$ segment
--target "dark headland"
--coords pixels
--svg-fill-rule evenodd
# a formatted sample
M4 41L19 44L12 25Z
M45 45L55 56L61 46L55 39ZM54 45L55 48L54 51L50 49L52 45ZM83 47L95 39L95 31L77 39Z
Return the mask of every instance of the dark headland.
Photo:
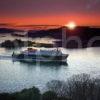
M73 30L68 29L67 27L63 27L54 29L44 30L37 31L35 32L31 30L28 32L28 36L31 37L43 37L48 36L56 39L60 39L60 41L56 42L56 45L62 47L63 45L62 45L64 41L64 45L66 45L67 48L77 48L78 44L77 45L77 41L80 41L82 45L81 47L84 48L89 46L88 43L93 40L93 44L91 46L95 47L99 47L100 45L100 36L99 38L100 34L100 28L84 26L84 27L79 26L81 27L77 27ZM74 40L72 39L75 38ZM64 40L65 38L65 42ZM70 42L69 40L70 38ZM67 42L69 43L66 43Z
M85 48L90 46L93 47L99 47L100 45L100 28L98 27L81 26L80 26L78 27L74 28L76 29L71 30L66 27L54 28L54 29L38 30L29 30L26 35L26 36L34 38L41 37L39 38L46 37L50 37L55 39L59 39L61 41L55 41L56 46L61 47L64 45L67 48L79 48L78 44L79 40L81 45L80 48ZM17 31L17 32L21 32L22 30L11 29L7 28L0 28L0 34L8 33L12 33L13 36L14 35L15 35L17 34L14 34L13 33ZM17 35L18 37L19 36L21 35ZM91 45L88 44L90 43Z

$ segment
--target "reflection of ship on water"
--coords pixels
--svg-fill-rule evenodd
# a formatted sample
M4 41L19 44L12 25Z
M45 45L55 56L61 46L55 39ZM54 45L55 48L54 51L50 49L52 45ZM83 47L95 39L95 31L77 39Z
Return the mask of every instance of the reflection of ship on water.
M30 63L33 62L31 63L36 62L49 63L53 62L51 63L60 63L58 64L63 63L67 63L68 54L61 53L63 52L57 48L58 49L48 50L41 49L39 50L40 49L28 48L27 50L23 51L20 52L22 53L17 54L13 52L12 57L17 59L21 61Z
M47 62L39 61L41 62L37 61L39 62L35 61L29 61L31 62L20 59L14 58L10 55L0 55L0 60L12 60L13 63L20 62L22 64L29 65L33 65L31 66L35 65L39 65L43 66L41 65L46 66L56 66L54 67L64 65L68 65L68 63L66 62L51 62L53 61L49 62Z
M14 59L13 58L13 62L16 63L16 61L19 61L21 65L34 66L48 67L56 67L54 68L59 67L61 67L63 65L64 66L68 66L68 63L66 62L35 62L37 61L31 62L27 62L22 60Z

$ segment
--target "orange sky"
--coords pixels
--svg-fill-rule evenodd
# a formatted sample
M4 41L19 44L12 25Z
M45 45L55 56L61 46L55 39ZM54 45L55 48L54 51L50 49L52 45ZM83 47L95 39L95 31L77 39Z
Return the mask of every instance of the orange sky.
M90 25L96 26L100 26L100 0L3 0L1 1L0 2L0 23L6 23L23 24L31 24L46 25L64 25L71 21L73 21L78 25L83 25L88 26L86 25L92 26Z
M3 23L13 23L19 25L33 24L38 25L64 25L71 21L74 21L77 25L81 25L82 26L83 25L88 26L86 25L100 26L100 19L99 21L100 16L88 16L84 15L84 16L79 15L75 14L77 15L63 16L46 16L42 17L44 16L40 17L23 17L25 18L21 17L16 17L18 18L14 17L14 18L9 17L5 18L4 16L4 18L0 18L0 22Z

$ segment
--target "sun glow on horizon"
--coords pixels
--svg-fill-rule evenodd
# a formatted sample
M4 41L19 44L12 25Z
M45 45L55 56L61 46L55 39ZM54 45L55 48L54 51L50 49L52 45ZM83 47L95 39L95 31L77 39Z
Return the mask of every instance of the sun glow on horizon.
M76 24L76 23L72 21L72 22L67 23L69 24L64 25L71 30L75 29L77 25Z

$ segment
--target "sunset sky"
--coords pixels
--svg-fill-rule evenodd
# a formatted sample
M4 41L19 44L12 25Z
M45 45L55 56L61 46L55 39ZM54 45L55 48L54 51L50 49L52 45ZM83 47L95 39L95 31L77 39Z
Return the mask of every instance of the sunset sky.
M19 25L22 24L34 24L39 25L37 24L55 25L64 25L69 22L72 21L73 21L79 25L87 25L100 26L100 0L1 0L0 3L0 23L14 23Z

